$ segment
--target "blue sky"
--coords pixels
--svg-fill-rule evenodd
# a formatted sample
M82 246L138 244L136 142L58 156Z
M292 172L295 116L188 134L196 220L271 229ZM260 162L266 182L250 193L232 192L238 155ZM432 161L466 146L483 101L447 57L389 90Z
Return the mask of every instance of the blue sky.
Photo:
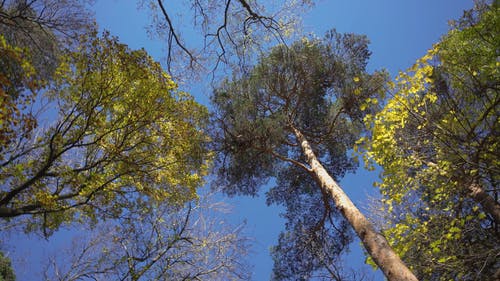
M373 53L369 65L370 70L385 68L393 75L411 66L417 58L421 57L449 28L448 21L460 17L465 9L472 8L472 1L458 0L380 0L376 1L360 0L318 0L311 11L304 15L304 34L312 32L320 36L333 27L342 32L366 34L371 42L370 48ZM265 195L255 198L239 197L228 200L234 207L231 219L235 223L247 220L246 233L256 239L250 260L253 265L253 281L268 280L272 269L272 261L269 255L269 248L277 242L277 237L285 223L279 216L281 209L275 206L268 207L265 203ZM134 48L146 48L155 58L162 59L165 55L162 42L149 40L145 32L145 26L149 23L144 10L137 11L135 1L119 1L101 0L95 5L98 24L120 38L125 43ZM378 171L370 173L361 169L358 173L348 176L341 181L341 185L362 211L366 208L367 195L376 196L377 192L371 185L377 180ZM358 241L352 245L352 253L346 258L346 264L351 267L362 268L373 274L375 280L383 280L382 273L373 271L369 266L364 265L364 256ZM202 92L202 87L195 87L189 92L204 104L207 100L207 92ZM196 38L186 38L190 41Z
M373 53L369 65L370 70L384 68L394 75L410 66L419 57L423 55L448 29L447 21L461 16L463 10L471 8L473 4L471 0L381 0L377 1L359 0L317 0L314 8L304 16L304 33L313 32L319 36L331 28L335 28L339 31L366 34L371 41L370 49ZM280 208L273 206L269 207L265 205L265 199L263 195L257 198L236 197L228 200L234 207L231 222L238 223L246 219L247 223L246 233L255 239L255 245L251 251L250 262L253 266L254 281L269 280L272 268L272 261L268 253L269 247L277 243L277 236L285 223L279 216ZM156 59L161 60L165 55L163 42L150 39L146 32L146 26L149 22L147 11L137 9L137 1L98 0L94 6L96 18L100 27L108 30L131 48L144 48ZM366 209L366 199L368 195L376 196L377 192L371 185L377 179L377 172L360 171L341 180L341 185L362 211ZM23 256L24 266L15 260L21 270L17 272L19 280L38 280L30 270L40 260L43 253L47 251L47 242L41 240L37 242L21 243L15 248L19 251L13 255ZM362 268L365 257L356 241L351 254L347 257L346 264L351 267ZM192 87L190 93L203 103L207 103L207 92L202 92L203 85L199 87ZM383 280L382 274L373 272L368 266L368 272L374 276L375 280ZM69 233L55 235L51 240L57 240ZM11 237L12 242L26 239L20 237ZM34 259L29 257L36 252ZM195 38L187 38L194 41Z

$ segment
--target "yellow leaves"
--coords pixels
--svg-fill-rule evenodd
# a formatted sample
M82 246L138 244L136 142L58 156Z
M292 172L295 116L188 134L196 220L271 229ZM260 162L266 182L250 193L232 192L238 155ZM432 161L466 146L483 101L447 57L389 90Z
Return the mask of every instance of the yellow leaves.
M55 71L55 77L60 79L62 77L60 76L66 75L70 73L70 63L69 59L71 59L67 56L63 56L60 58L60 62L56 70Z
M376 264L371 256L367 255L365 256L367 256L365 260L365 263L369 265L375 270L378 268L377 264Z
M418 69L417 73L421 73L422 74L422 78L425 77L427 78L432 75L433 69L434 69L432 65L426 63L429 63L427 62L424 64L420 66L422 67Z
M408 91L408 93L413 94L418 93L421 89L420 87L416 87L414 84L413 87L412 85Z
M364 101L367 103L376 105L377 103L378 105L378 99L376 98L368 98Z
M432 92L429 91L425 96L425 100L426 98L429 102L434 103L436 102L438 98L436 93Z
M452 260L456 259L456 257L452 256L444 256L446 257L442 257L438 259L438 262L441 263L448 263Z
M430 50L428 50L427 54L423 56L423 57L416 61L423 64L429 63L427 62L432 59L434 55L435 52L433 52Z
M38 190L35 194L35 200L47 208L55 208L57 205L57 200L56 202L57 197L51 194L47 191L43 190Z
M163 71L161 71L161 74L164 79L165 79L167 87L170 90L174 90L178 88L177 82L176 84L172 79L170 75Z
M360 80L360 78L356 76L353 78L354 83L355 82L359 82Z
M463 191L471 179L481 179L485 185L489 185L485 172L474 167L494 167L498 160L491 157L493 151L498 151L498 142L494 140L484 150L484 156L477 151L478 138L486 141L498 123L498 116L493 114L486 117L485 113L495 107L491 102L496 96L487 90L475 95L477 88L498 80L498 57L493 46L484 47L469 38L455 38L468 30L457 30L444 40L444 44L437 45L409 69L399 74L394 84L389 86L392 92L383 109L373 117L364 120L370 130L370 137L362 143L370 158L383 168L381 179L377 184L384 200L383 207L388 222L387 238L404 259L417 264L428 262L437 267L459 268L460 261L455 258L473 249L469 257L478 255L474 251L479 243L468 244L474 235L490 235L484 226L485 213L480 211L480 205ZM469 37L478 37L482 32L470 32ZM462 141L477 133L477 139ZM405 213L415 214L413 217L405 217ZM403 255L409 246L410 250L406 256ZM469 163L464 167L463 162Z
M38 78L34 67L33 67L29 50L19 48L8 43L4 36L0 34L0 71L0 151L2 150L2 146L20 135L27 136L36 127L36 123L31 115L25 111L33 101L37 91L44 86L45 82Z
M434 82L434 79L433 79L429 77L425 77L424 80L425 83L430 84Z
M364 111L370 108L371 105L375 105L378 104L378 99L376 98L366 98L362 104L361 102L360 109L360 110Z
M68 54L60 58L60 64L48 91L49 98L58 108L54 109L60 116L33 140L35 146L26 148L28 152L0 169L0 181L12 189L25 183L31 183L9 203L20 210L27 205L42 205L33 212L57 211L74 205L79 208L55 214L49 226L56 229L63 221L98 219L99 209L119 213L124 206L144 208L153 201L164 201L174 204L182 204L197 197L196 193L209 169L211 154L207 152L205 128L208 118L208 111L187 93L176 91L178 85L143 51L132 51L112 38L87 38L77 52ZM0 106L0 123L5 124L4 117L6 113L3 102ZM0 34L0 54L5 41ZM0 80L5 79L0 68ZM36 176L38 171L43 171L40 177ZM0 60L7 58L0 55Z
M482 220L486 219L487 216L486 215L484 212L482 212L478 214L478 219Z
M396 139L398 132L404 130L409 119L415 114L422 116L426 116L426 101L433 103L437 101L437 94L427 91L428 83L432 82L431 76L434 68L428 63L433 57L436 50L430 50L425 56L418 60L416 64L411 67L407 73L401 71L396 79L397 83L391 83L387 86L395 91L392 98L387 101L383 109L371 118L365 118L365 124L372 130L373 135L370 141L366 143L368 151L372 152L375 161L382 166L393 165L386 160L394 161L394 158L402 158L396 155L397 150L396 145L401 141ZM375 104L378 100L368 99L364 103L371 104ZM423 129L424 125L419 123L417 129ZM362 105L361 109L366 109L369 105Z

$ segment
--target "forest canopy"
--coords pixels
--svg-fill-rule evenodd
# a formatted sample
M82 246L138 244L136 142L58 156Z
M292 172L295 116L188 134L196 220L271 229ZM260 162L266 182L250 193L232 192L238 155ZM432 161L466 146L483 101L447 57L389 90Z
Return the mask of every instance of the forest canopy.
M476 1L474 7L452 22L449 31L429 46L426 53L393 78L383 67L393 58L385 58L378 71L369 64L372 56L370 39L365 35L331 29L322 37L307 32L301 22L317 1L192 0L180 3L158 0L137 1L137 13L146 17L144 31L153 39L161 39L165 47L162 61L148 52L149 42L127 42L98 26L94 13L95 1L0 0L0 244L0 281L26 277L19 265L15 242L22 232L49 240L64 232L77 236L69 248L46 256L40 274L47 280L252 280L252 269L248 261L253 248L242 223L229 222L224 202L232 197L265 195L267 203L278 205L285 223L269 253L272 259L271 280L361 280L377 278L374 272L358 272L344 259L358 240L366 255L353 256L374 266L389 280L495 280L500 278L499 200L500 72L500 13L497 1ZM362 188L345 181L347 173L361 180L359 159L364 159L365 169L381 172L374 186L379 195L370 203L357 197ZM211 101L203 106L198 95L202 87Z

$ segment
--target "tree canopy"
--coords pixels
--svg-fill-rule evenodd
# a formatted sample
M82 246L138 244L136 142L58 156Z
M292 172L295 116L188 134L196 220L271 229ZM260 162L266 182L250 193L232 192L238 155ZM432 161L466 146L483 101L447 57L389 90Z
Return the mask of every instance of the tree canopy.
M186 1L140 0L137 5L150 13L149 35L166 40L166 70L143 49L134 51L107 32L99 33L89 9L92 0L5 0L0 2L0 229L7 235L8 230L42 234L46 239L62 227L82 222L86 237L76 240L69 252L49 259L44 278L66 280L94 279L141 280L158 279L179 280L238 280L251 278L242 256L247 254L248 240L241 236L241 229L230 227L212 212L219 204L206 203L197 192L212 168L214 186L228 195L258 196L265 187L267 203L282 205L286 224L271 252L274 263L272 280L346 280L366 277L349 271L341 258L357 235L369 256L368 262L377 265L389 280L496 280L500 278L499 138L500 134L500 26L498 1L479 1L417 62L390 82L386 71L366 71L370 54L367 36L329 31L324 38L304 37L290 44L286 38L299 31L302 12L316 1L308 0L261 1L257 0L196 0ZM367 219L341 188L340 179L358 169L358 156L362 153L368 168L381 167L380 182L374 183L383 198L373 207L375 224ZM212 114L175 83L187 82L202 69L212 73L211 85L216 85L212 97ZM16 279L8 256L0 252L0 281ZM232 72L232 78L218 80L219 70Z
M55 108L44 113L55 122L46 124L30 137L19 135L10 143L2 147L0 181L1 179L0 216L4 218L30 214L28 227L55 229L63 222L119 215L122 211L136 209L152 201L167 200L172 203L183 203L196 197L196 187L200 185L207 168L209 156L205 146L207 139L203 130L206 122L207 110L186 93L177 91L177 86L155 61L142 50L134 51L107 34L100 37L94 36L84 37L78 51L66 53L56 71L53 84L40 98L40 109ZM37 112L37 118L48 118Z
M383 167L381 182L377 184L383 195L383 208L387 211L385 233L406 262L412 267L422 280L444 280L455 279L466 280L489 279L498 269L500 206L498 199L500 172L499 168L500 102L498 47L500 43L500 22L498 7L482 5L470 12L438 43L408 71L400 74L391 88L391 96L382 111L365 119L371 128L371 136L366 141L367 157Z
M213 194L200 194L200 199L180 207L162 203L148 206L143 212L137 212L113 221L113 223L105 222L76 236L74 240L66 247L60 247L48 258L44 272L44 280L58 280L62 281L87 280L249 280L251 271L246 261L250 240L242 234L243 225L234 226L224 219L223 214L226 210L227 206L221 202L214 201Z
M80 35L86 34L93 25L93 18L86 6L93 0L76 1L78 0L67 0L63 1L55 0L6 0L0 2L0 32L5 38L8 43L19 48L25 48L29 50L31 58L31 63L36 70L35 75L45 80L50 79L55 69L58 65L58 58L63 48L77 44Z
M36 98L36 92L41 90L52 81L54 72L59 64L59 57L65 47L70 47L78 42L79 36L89 31L93 21L85 5L86 1L24 0L8 0L0 2L0 83L1 87L0 92L0 146L2 148L11 142L15 135L27 137L37 125L37 121L28 109Z
M0 281L15 281L15 275L13 270L12 267L10 259L3 254L3 252L0 252Z
M0 153L2 153L5 146L11 143L16 136L28 136L36 126L35 118L26 110L33 101L35 94L34 92L41 88L43 82L34 77L35 69L31 63L29 51L20 48L12 45L6 41L4 36L0 34L0 86L0 99L2 102L0 105Z
M149 0L140 2L149 11L151 20L149 31L153 36L165 40L167 53L167 66L169 71L182 77L186 75L185 69L197 71L201 70L212 72L219 68L225 68L229 67L245 68L253 63L253 59L257 51L266 51L270 41L284 43L286 38L299 29L302 13L309 7L313 5L313 0L282 0L269 2L261 1L236 0L222 1L216 0L202 1L196 0L171 3L161 0ZM197 36L191 36L198 45L186 39L186 35L194 32Z
M329 160L325 165L330 165L335 177L342 177L346 171L354 169L355 164L346 152L352 144L360 130L362 112L357 106L378 91L385 80L385 73L377 73L370 75L364 71L369 54L366 37L350 34L342 35L332 30L324 44L318 39L304 39L294 44L289 48L283 45L276 47L266 56L247 74L243 74L241 78L223 82L213 95L214 117L218 125L214 138L218 146L214 149L221 151L223 156L219 160L220 184L226 187L224 191L229 194L244 194L255 195L261 185L288 164L299 164L301 152L289 127L294 124L308 136L314 137L322 157Z
M239 194L256 195L259 187L276 178L276 184L268 193L268 201L286 206L286 231L280 235L279 245L274 248L273 254L275 262L274 277L278 280L305 280L313 277L316 273L327 274L332 278L339 278L334 263L350 240L349 224L352 227L389 278L396 280L415 280L385 241L373 228L336 183L345 173L356 169L356 161L348 155L362 129L363 110L370 112L377 108L377 97L387 77L384 72L367 73L365 69L370 54L367 37L351 34L340 34L333 30L322 40L305 38L288 47L280 45L272 49L269 55L263 56L252 70L231 81L224 81L213 94L215 150L221 153L216 162L217 183L230 195Z

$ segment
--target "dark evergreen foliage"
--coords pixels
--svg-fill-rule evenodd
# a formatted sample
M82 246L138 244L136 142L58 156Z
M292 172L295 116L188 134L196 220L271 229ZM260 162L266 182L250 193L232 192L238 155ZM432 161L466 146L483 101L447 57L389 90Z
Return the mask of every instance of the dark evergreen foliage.
M328 272L351 240L351 231L330 199L310 176L302 154L301 148L294 135L293 128L297 129L309 139L316 154L330 174L337 180L356 169L357 163L350 152L362 129L362 118L365 113L374 110L375 105L365 106L364 112L360 108L368 99L377 95L387 75L383 72L368 74L365 69L369 55L367 37L353 34L340 34L333 30L323 39L304 39L289 46L280 45L272 49L269 55L262 57L259 62L249 73L225 82L215 91L213 98L215 113L213 117L214 133L213 137L215 148L219 153L216 163L217 183L228 195L257 195L261 186L269 182L275 183L267 194L269 204L285 205L287 222L285 231L280 235L279 244L272 250L275 263L274 278L280 280L300 280L309 278L314 273L320 271Z

